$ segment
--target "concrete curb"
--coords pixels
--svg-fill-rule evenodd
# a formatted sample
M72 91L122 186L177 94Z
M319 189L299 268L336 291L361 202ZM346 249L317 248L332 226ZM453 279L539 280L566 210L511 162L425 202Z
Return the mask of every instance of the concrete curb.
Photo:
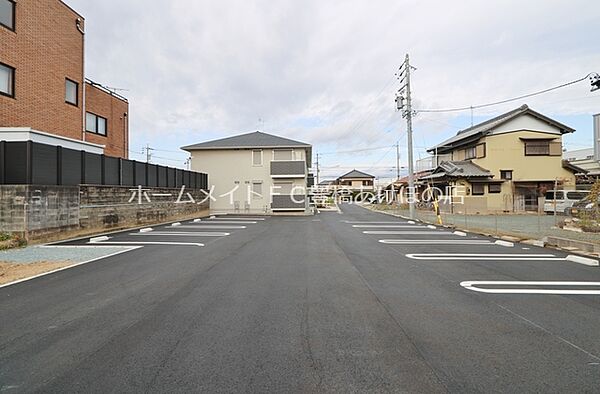
M147 228L143 228L139 230L140 233L144 233L153 231L153 229L149 227L145 227Z
M581 256L577 255L567 255L566 260L581 264L587 265L590 266L600 266L600 262L598 260Z
M503 240L498 240L494 242L497 245L507 247L514 247L514 243L512 242L507 241Z
M89 239L89 242L92 243L96 243L106 241L110 239L110 237L106 236L100 236L96 237L93 237Z

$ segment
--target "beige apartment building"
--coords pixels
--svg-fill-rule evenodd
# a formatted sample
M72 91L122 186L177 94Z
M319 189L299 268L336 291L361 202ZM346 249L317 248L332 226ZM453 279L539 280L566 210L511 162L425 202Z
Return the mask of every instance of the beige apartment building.
M191 154L191 169L208 173L212 197L210 205L212 212L247 214L286 214L295 213L306 214L310 213L308 196L309 170L312 154L312 145L257 131L249 133L182 147Z
M454 187L455 193L460 195L459 201L464 204L454 204L452 210L472 213L499 212L518 212L538 209L539 199L547 191L555 188L564 189L575 189L576 181L575 174L584 171L562 159L562 138L564 134L571 133L575 130L524 105L518 108L459 132L453 137L429 149L434 156L437 166L432 173L419 179L425 183L446 190L447 186Z

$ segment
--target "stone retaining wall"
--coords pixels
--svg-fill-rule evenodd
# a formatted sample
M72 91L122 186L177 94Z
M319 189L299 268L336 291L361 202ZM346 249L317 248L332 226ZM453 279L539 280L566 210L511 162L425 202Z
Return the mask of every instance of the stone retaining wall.
M28 240L45 240L66 238L80 234L90 234L104 231L108 229L118 229L181 219L194 218L208 214L209 201L200 202L207 196L199 189L185 189L115 186L101 186L91 185L69 186L0 185L0 232L16 233Z

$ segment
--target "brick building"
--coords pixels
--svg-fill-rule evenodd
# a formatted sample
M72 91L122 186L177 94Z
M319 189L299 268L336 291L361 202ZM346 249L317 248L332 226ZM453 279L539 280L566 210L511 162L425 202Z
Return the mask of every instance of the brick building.
M107 156L128 158L128 101L123 97L85 78L84 50L85 46L85 27L84 18L60 0L0 0L0 139L13 128L24 128L60 137L56 139L57 146L68 139L82 142L82 148L100 145Z

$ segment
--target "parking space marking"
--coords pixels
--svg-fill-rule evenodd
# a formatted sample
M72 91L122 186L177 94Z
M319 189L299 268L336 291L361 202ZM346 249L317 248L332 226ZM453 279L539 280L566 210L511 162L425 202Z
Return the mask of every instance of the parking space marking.
M256 221L262 221L266 220L265 218L245 217L218 217L212 218L206 219L206 221L219 220L237 220Z
M208 237L221 237L230 235L230 233L224 232L153 232L146 234L135 233L131 233L128 235L139 236L187 236Z
M352 224L406 224L406 222L402 221L354 221L348 221L344 220L343 223Z
M413 229L416 227L413 225L405 225L399 224L391 225L387 224L383 225L379 224L356 224L351 226L354 228L409 228Z
M388 244L410 245L413 244L417 245L420 244L426 244L430 245L434 242L437 245L469 245L467 244L476 245L494 245L492 242L484 240L466 240L458 239L460 240L445 239L441 240L421 239L414 240L406 239L382 239L378 241L381 243Z
M550 289L528 288L482 288L477 286L484 286L488 285L497 286L552 286L589 287L591 286L600 287L600 282L583 282L553 281L464 281L459 284L466 289L478 292L496 294L540 294L585 295L600 295L600 289L589 289L585 290L573 289Z
M434 253L430 254L426 253L424 254L406 254L405 256L411 259L422 260L473 260L516 261L565 261L568 259L557 257L552 254L480 254L458 253Z
M441 235L453 236L454 234L449 232L435 231L363 231L364 234L381 235L436 235L443 236ZM432 243L436 241L435 239L430 240Z
M258 222L254 221L241 221L243 220L235 221L223 221L209 220L211 221L207 221L199 222L199 224L209 225L218 224L232 225L235 224L255 224Z
M114 245L112 244L121 245L168 245L187 246L191 246L202 247L206 245L199 243L175 242L162 242L142 241L136 242L138 241L112 241L108 241L96 242L88 242L88 244L96 244Z
M234 226L216 225L207 225L199 224L197 225L183 225L178 227L178 229L186 228L191 229L205 229L203 230L212 229L245 229L248 227L238 225Z

